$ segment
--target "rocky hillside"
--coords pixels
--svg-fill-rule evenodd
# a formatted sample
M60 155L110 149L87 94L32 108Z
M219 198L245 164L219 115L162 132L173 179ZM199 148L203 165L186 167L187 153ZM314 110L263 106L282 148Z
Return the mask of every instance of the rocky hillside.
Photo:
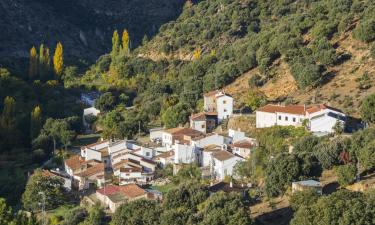
M111 44L111 36L114 29L122 29L127 28L131 35L132 43L132 47L137 46L145 35L150 36L154 35L158 30L161 25L176 18L181 12L184 0L78 0L34 0L30 1L20 0L2 0L0 3L0 16L1 14L0 27L1 32L0 39L0 59L12 57L26 57L31 46L43 43L54 47L57 41L61 41L65 47L67 55L81 58L94 60L100 55L109 51Z

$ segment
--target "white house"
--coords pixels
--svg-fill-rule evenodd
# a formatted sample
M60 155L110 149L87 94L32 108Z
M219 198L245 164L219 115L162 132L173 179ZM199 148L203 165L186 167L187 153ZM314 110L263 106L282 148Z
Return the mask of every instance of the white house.
M206 146L215 144L216 145L225 145L227 144L226 139L227 138L223 136L216 133L212 133L197 137L192 139L191 144L193 146L201 148L205 148Z
M218 114L215 112L203 112L195 114L194 114L190 116L190 128L197 130L203 133L209 133L213 131L217 124L217 122Z
M234 171L234 168L237 163L241 161L244 161L244 159L224 150L220 151L217 151L212 154L213 160L213 166L212 164L214 177L218 180L224 180L226 176L232 176Z
M174 155L174 163L177 164L189 164L195 162L197 162L199 158L199 150L195 147L190 145L175 143L173 147Z
M309 119L309 129L311 132L332 133L335 131L333 129L337 122L341 123L341 124L344 129L346 120L346 115L341 111L328 106L322 104L322 105L315 106L308 109L307 110L307 116Z
M162 145L166 147L168 151L171 150L176 141L178 141L180 145L181 144L190 144L191 139L194 138L198 137L203 135L203 133L199 131L189 128L179 127L177 128L173 128L163 131L162 140Z
M260 108L256 110L256 127L259 128L271 127L276 125L283 126L302 126L303 122L306 118L306 106L302 105L290 105L286 106L280 105L270 105L270 104Z
M158 142L162 140L162 139L164 128L160 128L162 127L158 128L153 128L149 130L150 136L150 140L154 142Z
M315 106L307 107L304 105L290 105L286 106L280 105L269 105L271 104L259 108L256 112L256 128L262 128L271 127L276 125L283 126L294 126L296 127L304 125L308 127L310 131L315 132L321 132L332 133L334 125L339 121L341 123L345 126L346 118L345 114L338 110L323 104Z
M240 130L229 129L228 132L228 136L232 138L232 142L236 142L241 140L246 139L246 137L245 132L241 132Z
M251 151L256 147L256 143L254 139L246 138L248 139L243 139L239 141L233 143L232 147L231 145L232 150L232 154L233 153L244 158L249 158L251 154Z
M167 165L169 164L173 164L174 160L174 154L175 154L173 150L170 151L161 153L154 157L153 160L156 162L163 168Z
M220 122L225 119L229 118L233 113L233 107L234 101L233 103L233 98L227 94L223 91L219 90L217 90L204 94L204 110L207 112L216 112L218 117L218 122Z
M202 158L201 160L202 164L200 164L204 167L210 167L213 163L213 154L216 152L222 151L223 149L223 147L218 145L213 144L205 147L202 152Z

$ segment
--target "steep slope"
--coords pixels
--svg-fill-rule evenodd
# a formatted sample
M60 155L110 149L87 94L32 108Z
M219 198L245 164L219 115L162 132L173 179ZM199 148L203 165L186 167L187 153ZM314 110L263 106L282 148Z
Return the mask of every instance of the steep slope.
M95 59L99 56L109 51L111 41L111 36L114 30L127 28L131 34L132 44L133 47L137 46L145 35L152 36L157 32L160 25L174 19L180 14L184 0L140 0L136 1L128 0L66 0L62 1L56 0L35 0L31 1L19 0L2 0L0 3L0 16L1 14L0 27L1 32L0 39L0 58L15 57L26 57L31 46L43 43L54 47L57 41L61 41L65 47L67 56L74 56L87 59Z

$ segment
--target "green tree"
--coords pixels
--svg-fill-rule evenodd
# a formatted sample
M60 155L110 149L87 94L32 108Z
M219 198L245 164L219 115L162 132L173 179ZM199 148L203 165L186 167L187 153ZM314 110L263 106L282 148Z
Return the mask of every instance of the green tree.
M80 223L80 225L101 225L102 223L103 217L104 219L105 214L102 207L98 204L97 204L93 206L88 210L88 216L84 221L83 223Z
M55 74L60 77L63 71L64 65L63 51L63 47L61 43L59 42L58 42L54 53L53 62Z
M348 185L353 183L355 179L355 177L357 173L357 167L353 164L349 163L351 164L342 165L335 168L335 171L338 177L338 182L340 185L340 186L344 187Z
M161 210L157 202L153 201L145 200L137 200L122 205L118 208L113 216L110 225L121 225L125 224L130 225L159 225L159 218Z
M314 204L319 198L319 194L314 190L306 190L304 191L299 191L293 194L290 199L290 204L293 211L297 211L300 208L305 206L306 207L307 207Z
M116 101L115 97L113 96L111 92L105 92L107 93L103 93L98 99L96 99L95 103L95 107L101 111L103 112L107 112L112 110L113 109L114 109Z
M42 117L41 108L38 106L36 106L31 113L31 119L30 132L31 138L32 140L36 138L39 134L42 128Z
M36 170L34 174L30 177L25 189L25 191L22 196L22 201L23 205L26 210L34 211L35 212L40 210L41 208L40 204L42 204L45 199L45 209L48 210L53 209L64 203L65 199L65 196L63 184L64 181L60 178L47 176L43 174L42 170Z
M71 130L69 125L67 121L60 119L56 119L48 118L45 123L41 132L39 136L44 136L49 137L52 139L53 143L53 153L55 153L58 141L61 141L64 145L65 149L69 143L75 135L75 131Z
M367 122L372 124L375 123L375 94L372 94L364 99L361 105L360 112L361 110L361 116L363 120Z
M184 182L188 180L191 181L199 181L201 178L201 171L198 166L197 166L193 164L191 164L183 166L173 178L174 183L179 184Z
M11 208L7 206L5 199L1 198L0 199L0 224L10 224L13 219L12 209Z
M34 79L36 76L38 72L37 70L38 68L38 56L36 48L33 46L30 51L29 60L29 75L30 79Z
M220 225L224 224L233 225L248 225L253 224L250 214L247 208L244 204L239 194L235 193L228 193L220 192L212 195L203 203L199 206L198 217L200 221L199 224L204 225Z
M258 108L266 104L267 102L266 96L261 92L259 91L250 90L247 94L245 102L245 105L251 109L253 111L254 111Z
M183 124L187 122L189 115L188 107L187 105L182 103L178 103L177 105L173 106L170 107L165 110L161 116L162 121L164 125L168 128L176 127Z
M345 190L340 190L328 196L321 197L313 204L300 207L294 215L294 217L291 222L291 225L338 225L369 224L373 224L375 217L375 213L373 209L374 205L373 199L359 192L352 192Z
M266 172L267 175L265 181L265 190L268 197L274 197L282 194L286 191L287 187L291 185L291 182L298 179L302 175L300 163L298 158L295 155L281 154L276 157L272 159L267 167Z

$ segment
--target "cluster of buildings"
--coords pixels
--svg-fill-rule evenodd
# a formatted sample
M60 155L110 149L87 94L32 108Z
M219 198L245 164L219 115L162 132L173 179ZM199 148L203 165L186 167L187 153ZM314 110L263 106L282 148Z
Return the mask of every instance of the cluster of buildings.
M204 95L204 111L190 116L190 127L178 127L170 129L157 128L150 130L150 139L156 146L144 145L127 140L105 140L82 147L79 154L64 161L66 176L70 178L72 188L79 190L84 190L92 188L96 188L96 197L113 212L123 202L143 198L160 200L162 196L154 191L143 189L142 185L151 183L157 169L172 165L175 175L184 165L193 164L201 169L203 177L220 184L212 187L218 188L226 177L233 177L236 164L250 157L257 145L256 140L246 136L244 132L230 129L225 135L213 132L220 123L226 122L233 115L233 98L222 91L213 91ZM256 113L256 128L263 128L275 126L303 126L315 133L332 133L338 122L345 126L346 118L345 114L339 110L322 104L309 107L302 105L267 105L258 109ZM100 112L90 108L85 111L85 115L96 115ZM293 187L296 191L303 184L296 183ZM224 186L229 190L235 188L231 185Z

